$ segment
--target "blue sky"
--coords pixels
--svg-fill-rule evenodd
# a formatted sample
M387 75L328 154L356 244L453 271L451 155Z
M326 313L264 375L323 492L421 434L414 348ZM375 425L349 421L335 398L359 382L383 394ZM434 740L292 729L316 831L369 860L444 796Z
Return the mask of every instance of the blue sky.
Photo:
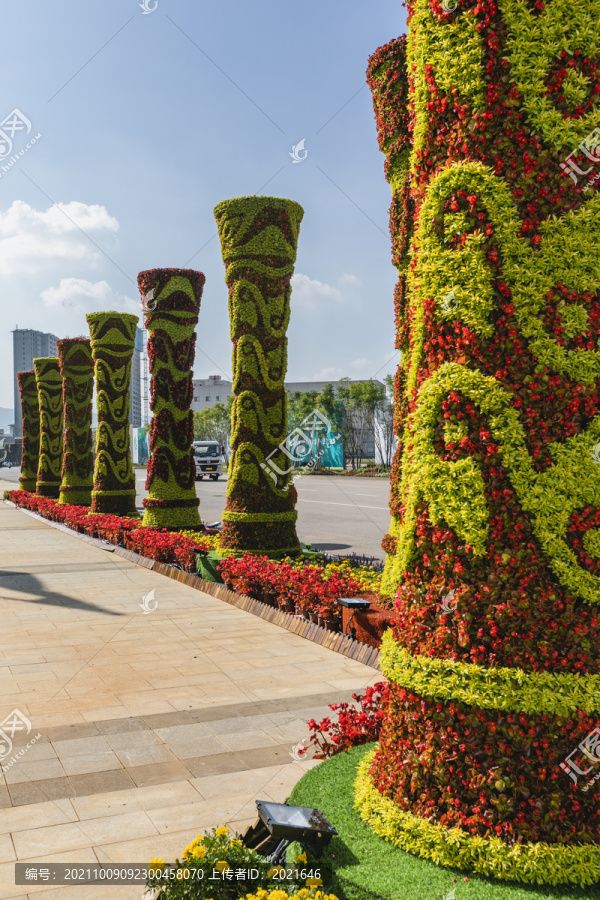
M365 73L368 57L376 48L406 30L404 9L399 0L372 0L368 4L310 0L293 3L239 0L159 0L155 11L144 15L138 0L61 0L43 4L38 0L19 0L3 9L3 51L0 57L0 79L3 86L1 120L18 108L31 123L31 132L16 131L11 155L0 161L0 356L0 406L12 407L12 330L16 325L72 336L86 333L84 314L94 309L139 310L136 276L141 269L182 265L205 272L206 281L198 329L196 376L231 373L231 353L224 272L212 209L222 199L256 193L288 197L304 206L289 327L288 380L381 376L395 369L392 297L395 277L387 228L390 191L385 179ZM308 156L294 165L289 152L303 138ZM4 173L1 168L37 134L42 136Z

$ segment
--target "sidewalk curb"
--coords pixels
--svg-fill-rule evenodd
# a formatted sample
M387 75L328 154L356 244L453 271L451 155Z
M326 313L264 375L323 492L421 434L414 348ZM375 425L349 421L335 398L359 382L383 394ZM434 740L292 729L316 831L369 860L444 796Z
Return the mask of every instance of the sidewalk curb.
M303 638L372 668L379 670L380 649L356 641L351 636L333 632L299 617L290 614L247 596L230 590L222 585L207 581L198 576L185 572L170 565L153 560L126 549L74 531L61 523L54 522L5 500L4 503L36 519L69 535L143 567L207 594L272 623Z

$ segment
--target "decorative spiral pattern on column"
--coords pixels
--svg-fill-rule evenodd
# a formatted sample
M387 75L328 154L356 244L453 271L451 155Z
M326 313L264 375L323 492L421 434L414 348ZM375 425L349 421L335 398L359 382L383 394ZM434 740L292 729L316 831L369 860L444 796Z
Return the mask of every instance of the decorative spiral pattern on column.
M132 465L130 441L130 384L132 361L138 316L110 311L88 314L86 318L90 329L92 354L95 366L98 421L95 462L91 509L91 513L111 513L123 516L137 517L135 476Z
M409 36L378 50L369 67L381 148L388 156L386 170L394 195L390 220L395 260L400 272L396 312L402 366L397 380L396 413L399 447L392 477L390 530L384 588L395 600L398 621L381 666L390 681L379 750L358 782L358 806L379 833L418 855L503 878L533 882L590 884L600 879L600 799L584 785L597 722L600 657L600 261L597 250L600 233L600 0L482 3L409 0ZM564 763L569 757L580 761L577 771Z
M296 254L298 234L304 210L296 203L287 199L252 196L223 201L215 209L229 293L229 311L233 346L233 372L232 451L221 545L224 550L274 553L300 548L296 532L295 487L289 485L289 458L278 448L286 439L287 405L284 381L287 365L287 341L285 337L290 315L290 285ZM270 455L277 469L270 468L267 459ZM284 474L279 478L273 474L278 470Z
M61 479L63 444L63 411L62 390L63 386L57 357L52 358L38 358L33 360L35 374L37 385L40 415L40 433L39 456L36 486L37 495L58 499Z
M94 364L91 351L91 341L85 338L62 339L57 342L58 360L63 381L64 443L61 486L59 503L90 506L93 481L94 457L92 442L92 408L94 377Z
M192 451L193 431L193 414L190 407L193 396L192 370L195 354L196 328L205 278L201 272L181 269L156 269L139 273L138 283L143 298L152 297L146 306L145 324L149 333L148 352L151 377L151 407L153 415L150 431L150 459L148 463L146 487L148 491L143 524L172 529L199 528L201 524L195 487L195 465Z
M17 373L17 378L20 394L22 417L22 436L21 467L19 480L20 490L35 493L36 487L39 462L40 434L40 416L39 401L35 371Z

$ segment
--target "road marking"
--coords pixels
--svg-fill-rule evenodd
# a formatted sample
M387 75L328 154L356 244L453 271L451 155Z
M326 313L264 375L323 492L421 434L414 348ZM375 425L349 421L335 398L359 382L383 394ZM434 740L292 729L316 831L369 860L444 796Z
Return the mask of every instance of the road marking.
M362 505L351 503L342 503L331 501L324 501L306 500L302 498L298 498L298 502L302 502L317 503L324 505L337 505L367 509L377 509L382 510L389 511L388 507L382 507Z

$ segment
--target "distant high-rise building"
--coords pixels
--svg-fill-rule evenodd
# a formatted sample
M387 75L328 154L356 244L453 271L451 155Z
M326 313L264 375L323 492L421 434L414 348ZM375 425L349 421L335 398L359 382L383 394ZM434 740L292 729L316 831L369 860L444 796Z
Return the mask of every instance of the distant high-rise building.
M141 358L143 350L143 334L142 329L136 328L135 346L132 361L131 379L130 388L130 425L136 428L141 427L142 423L141 371Z
M13 332L14 397L14 416L15 420L13 434L18 437L22 436L22 420L19 388L16 375L20 372L33 370L33 359L44 357L53 357L57 355L56 343L58 339L55 335L30 329L20 329L16 328Z

